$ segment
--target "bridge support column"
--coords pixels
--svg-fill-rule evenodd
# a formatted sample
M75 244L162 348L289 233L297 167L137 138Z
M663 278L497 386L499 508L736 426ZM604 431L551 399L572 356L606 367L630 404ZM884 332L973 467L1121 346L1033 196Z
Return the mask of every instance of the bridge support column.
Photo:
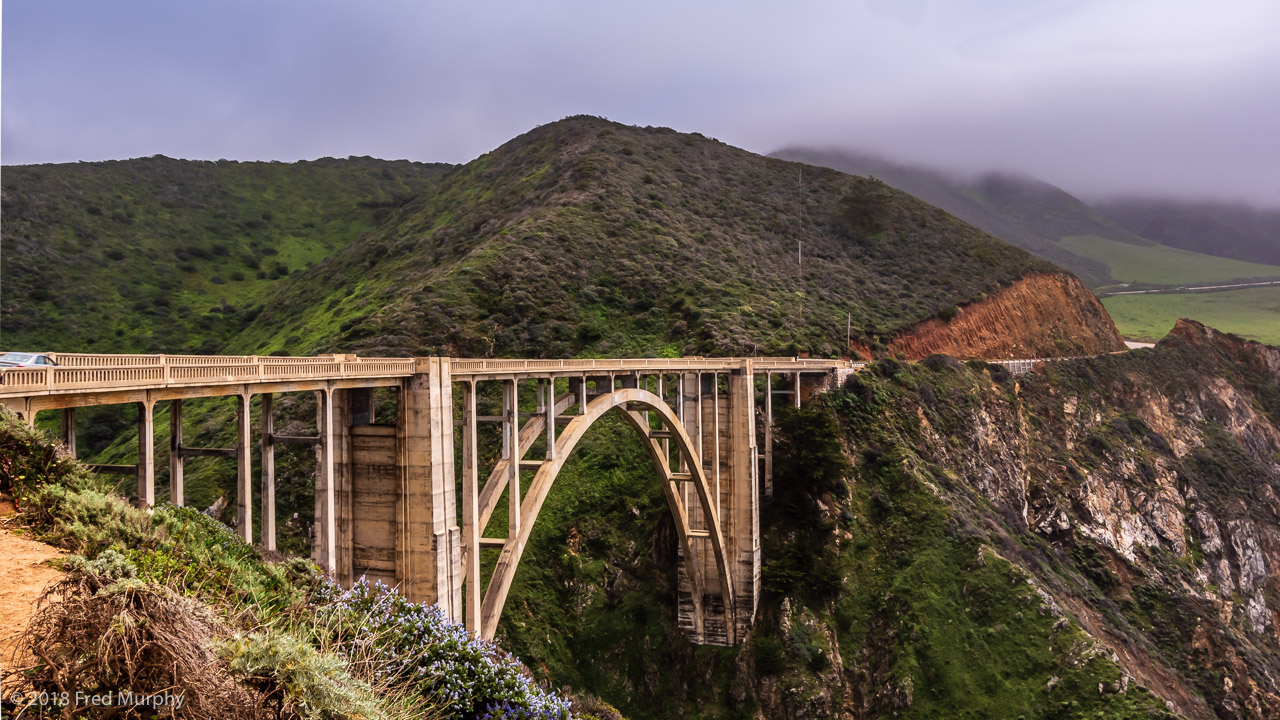
M236 450L237 472L237 534L247 543L253 543L252 483L251 464L251 394L242 394L237 396L237 439Z
M335 471L337 466L336 458L339 434L336 428L334 391L328 389L316 391L317 409L317 423L319 439L317 446L317 466L315 484L315 520L313 544L313 559L325 573L336 578L338 569L337 559Z
M139 501L143 507L152 507L155 501L154 488L154 427L153 402L149 399L138 403L138 439L137 492Z
M465 599L464 621L466 629L474 634L479 634L481 627L482 580L480 576L480 540L481 532L478 502L479 488L477 408L476 384L473 380L464 383L462 442L463 525L462 530L462 551L466 566L463 570Z
M764 452L764 489L766 497L772 497L773 493L773 386L772 373L766 371L765 375L764 412L764 441L765 445Z
M400 466L396 576L405 595L411 600L437 603L449 619L462 619L461 531L458 527L454 467L452 382L448 358L432 357L419 360L418 372L406 381L401 399L398 430Z
M522 455L519 446L519 403L518 380L513 379L503 382L502 431L503 444L502 449L502 459L507 460L507 487L509 503L508 537L515 537L520 531L521 480L519 463Z
M729 374L726 398L727 435L728 443L721 457L725 468L721 490L721 520L734 591L735 606L733 616L736 625L731 642L740 643L753 625L760 592L760 553L758 469L755 426L754 379L752 364L749 360Z
M75 407L63 409L61 413L61 420L60 431L62 443L72 457L76 457L76 448Z
M348 586L356 579L354 542L355 528L354 496L357 473L355 458L356 429L355 416L356 396L364 391L356 389L332 389L331 393L333 400L334 452L333 487L335 522L334 535L336 577L340 584Z
M261 395L260 441L261 483L261 543L267 550L276 551L277 534L276 529L275 466L274 423L273 412L273 394L268 393Z
M740 642L753 622L759 595L760 554L758 516L759 498L755 432L754 379L750 360L728 373L727 392L721 392L718 373L685 374L680 381L680 402L686 430L698 446L705 473L717 500L717 512L724 540L734 598L725 598L716 576L714 554L706 538L694 537L693 558L682 558L682 563L693 563L703 578L705 594L701 601L701 617L693 617L697 605L684 595L690 590L686 571L681 573L680 624L687 636L697 643L731 645ZM692 530L705 530L700 501L690 486L683 491Z
M170 502L177 506L184 506L184 457L180 450L183 442L182 413L182 399L170 400L170 449L169 460L170 482Z

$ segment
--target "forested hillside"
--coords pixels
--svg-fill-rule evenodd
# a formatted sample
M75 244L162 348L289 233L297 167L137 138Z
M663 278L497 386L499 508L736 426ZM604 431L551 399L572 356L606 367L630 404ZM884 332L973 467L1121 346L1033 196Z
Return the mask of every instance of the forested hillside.
M10 349L111 352L219 352L229 337L260 312L267 296L295 273L357 240L401 203L431 187L451 166L358 158L292 163L199 162L156 157L123 161L4 167L1 200L3 236L3 300L0 304L0 345Z

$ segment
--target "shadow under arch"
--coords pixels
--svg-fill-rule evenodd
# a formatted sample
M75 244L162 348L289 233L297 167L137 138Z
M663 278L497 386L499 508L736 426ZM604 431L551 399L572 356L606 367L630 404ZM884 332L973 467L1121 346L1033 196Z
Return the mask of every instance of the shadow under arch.
M519 532L504 543L484 596L480 614L480 637L487 640L495 638L499 619L531 530L550 489L564 464L587 430L609 411L618 410L641 436L649 455L662 479L664 496L673 515L685 561L683 567L691 587L696 621L700 625L704 584L692 550L693 537L708 537L712 547L725 609L735 607L734 598L719 520L718 499L712 496L700 459L680 420L660 396L642 389L624 388L596 398L560 432L555 444L555 457L539 467L521 504ZM699 498L706 530L690 530L688 511L680 493L680 482L692 482ZM674 471L661 443L664 438L674 443L688 473ZM643 415L644 410L655 414L664 428L655 432Z

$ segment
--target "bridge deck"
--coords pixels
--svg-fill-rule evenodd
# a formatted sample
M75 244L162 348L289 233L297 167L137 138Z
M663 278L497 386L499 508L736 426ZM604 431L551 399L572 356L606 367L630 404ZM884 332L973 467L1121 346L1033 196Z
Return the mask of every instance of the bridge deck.
M225 385L230 393L237 392L233 388L251 385L378 378L395 380L426 372L426 363L420 358L360 358L350 355L303 357L55 354L56 366L5 369L0 374L0 399L105 392L160 390L171 388L215 388ZM454 380L507 376L539 377L593 373L725 372L741 366L743 358L696 358L588 359L562 360L534 359L452 359L451 375ZM753 359L756 372L804 372L823 373L838 369L854 369L866 363L837 360L771 357Z

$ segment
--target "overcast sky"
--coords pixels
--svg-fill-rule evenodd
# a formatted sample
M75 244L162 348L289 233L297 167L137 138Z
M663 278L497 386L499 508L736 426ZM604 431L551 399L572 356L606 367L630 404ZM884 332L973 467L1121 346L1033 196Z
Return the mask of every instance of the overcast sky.
M1021 170L1088 197L1114 193L1231 198L1280 207L1280 3L1275 0L1111 0L1059 2L1031 0L849 0L845 2L616 2L557 0L485 2L278 0L4 0L0 100L0 162L18 164L149 156L281 160L354 155L462 163L539 124L582 112L622 122L696 131L763 154L790 145L844 146L944 168Z

